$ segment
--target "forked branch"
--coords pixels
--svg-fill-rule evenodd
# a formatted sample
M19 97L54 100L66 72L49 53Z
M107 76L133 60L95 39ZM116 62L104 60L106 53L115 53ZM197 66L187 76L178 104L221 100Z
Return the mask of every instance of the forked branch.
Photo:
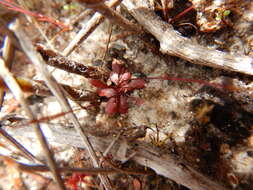
M253 58L248 56L240 55L234 55L227 53L207 48L198 44L187 38L183 37L173 29L171 25L162 21L154 12L153 10L149 9L148 5L146 1L126 0L121 3L137 21L160 42L160 51L163 53L179 57L193 63L222 69L230 71L234 71L242 73L249 75L253 75Z

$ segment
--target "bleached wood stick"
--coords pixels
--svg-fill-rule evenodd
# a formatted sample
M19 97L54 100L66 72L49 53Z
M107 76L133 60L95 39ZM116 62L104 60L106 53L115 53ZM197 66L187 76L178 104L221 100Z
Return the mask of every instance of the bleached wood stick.
M200 45L187 38L183 37L177 32L173 29L171 25L162 21L154 12L154 11L148 8L147 1L141 0L125 0L121 3L137 21L160 42L160 51L163 53L179 57L193 63L222 69L232 71L243 73L249 75L253 75L253 58L243 55L235 55L211 49Z
M99 161L95 152L88 138L84 132L82 130L81 125L76 116L73 112L66 98L62 92L62 88L58 85L56 81L47 69L43 59L42 58L36 51L32 44L32 43L24 31L21 27L19 22L17 21L14 28L13 27L14 32L18 38L23 49L32 62L36 67L37 71L40 72L41 75L45 81L45 82L51 91L57 99L61 106L64 111L69 113L69 117L75 128L75 129L78 133L82 139L82 142L87 150L93 163L94 167L99 167ZM112 189L106 177L106 175L99 174L100 179L104 186L107 190L111 190ZM64 185L62 185L62 189L65 189Z
M0 76L4 81L14 96L19 102L23 107L23 108L31 121L32 120L36 119L35 115L34 114L29 106L27 101L20 87L10 71L8 69L3 59L1 57L0 59ZM54 158L51 150L50 149L46 139L43 133L39 124L32 124L36 137L40 143L41 146L46 158L47 158L47 163L49 166L55 180L59 186L60 190L65 190L65 187L62 179L58 171L58 170L55 159Z
M95 13L86 25L85 24L82 28L74 38L68 45L64 50L63 52L63 56L67 56L71 54L75 49L77 47L86 39L87 39L92 32L104 21L104 16L99 13ZM108 2L108 6L113 8L117 6L121 1L119 0L112 0Z
M135 153L131 159L141 165L148 167L152 169L158 174L168 178L176 182L177 183L185 186L192 190L226 190L226 188L211 180L185 164L176 157L171 154L161 154L157 149L152 147L146 143L143 143L136 141L129 143L123 139L119 139L112 148L110 153L112 154L114 158L121 161L125 161L126 158L133 153ZM44 130L44 134L46 134L49 141L81 148L85 148L80 137L74 130L68 130L61 127L54 126L49 128L48 125L42 124L42 129ZM98 151L104 151L108 146L110 144L113 137L108 135L101 137L97 137L89 135L88 137L94 148ZM34 134L31 133L29 127L16 128L12 128L6 129L9 133L15 136L25 136L29 138L35 138ZM119 152L127 152L126 157Z

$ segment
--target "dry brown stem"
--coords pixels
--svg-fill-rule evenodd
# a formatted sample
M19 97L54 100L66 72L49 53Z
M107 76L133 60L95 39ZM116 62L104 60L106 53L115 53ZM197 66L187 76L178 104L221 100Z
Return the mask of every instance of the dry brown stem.
M108 78L109 74L104 70L103 71L99 69L97 68L99 67L86 66L84 66L88 64L84 64L80 63L70 60L65 57L60 55L53 51L49 49L47 49L40 45L37 45L37 50L39 51L46 63L47 64L54 67L64 70L64 71L80 75L86 78L98 79L107 78Z
M103 1L97 2L91 2L88 0L78 0L79 2L84 4L85 6L94 10L100 13L105 17L111 21L111 22L120 26L125 29L130 30L128 31L133 31L137 33L141 33L144 31L137 25L132 23L123 17L115 11L106 5Z
M211 49L200 45L187 38L183 37L177 32L169 24L164 22L155 14L153 10L149 9L148 5L146 1L126 0L121 3L137 21L160 42L160 51L163 53L179 57L193 63L222 69L232 71L243 73L249 75L253 75L253 58L248 56L240 55L235 55Z
M114 173L119 173L137 175L149 175L153 174L153 172L141 170L131 169L133 170L128 170L109 168L77 168L63 167L59 167L59 171L63 173L64 172L78 172L93 175L103 174ZM13 163L13 166L19 170L26 172L49 172L50 170L47 166L43 165L31 165L20 163L12 159L7 157L3 157L4 159L8 159L8 161Z
M55 79L51 76L50 72L46 69L46 64L42 58L36 51L27 35L25 33L21 28L18 22L17 22L15 26L14 31L19 40L22 47L24 51L30 59L35 66L38 72L40 72L45 81L47 85L59 102L64 112L68 112L69 114L70 119L74 126L76 130L82 139L82 142L88 151L94 166L95 167L99 167L99 161L91 144L87 136L86 135L82 130L81 124L79 122L77 117L76 116L73 112L65 96L64 95L63 90L57 83ZM112 189L105 175L99 175L100 178L104 186L108 189Z
M11 30L9 30L8 26L7 28L7 24L1 17L0 19L0 30L2 35L8 36L9 40L11 40L12 45L15 46L16 49L21 50L21 48L15 36ZM4 59L6 58L3 55ZM4 48L6 47L4 44Z
M0 128L0 136L1 136L7 141L15 147L28 159L32 161L34 161L39 160L36 157L17 141L16 140L15 138L14 138L5 131L4 129Z
M68 45L64 50L63 53L64 56L67 56L74 51L74 49L80 45L84 40L88 38L91 33L104 21L104 17L100 14L99 13L95 13L93 16L85 26L83 26L83 27L74 38ZM108 6L112 8L116 7L120 2L120 0L111 0L110 2L109 0Z
M30 120L32 120L36 119L33 113L29 107L28 104L20 87L11 73L6 66L6 65L3 59L0 59L0 75L3 79L15 97L23 107ZM65 188L64 184L59 173L57 169L56 163L52 154L51 150L50 150L45 137L41 129L39 124L32 124L32 125L43 150L47 159L48 164L53 175L60 188L64 190Z
M49 90L44 82L45 81L40 81L36 80L36 81L20 77L13 76L17 82L24 93L34 94L40 96L52 96L52 94L50 90ZM68 85L59 83L60 86L64 89L68 96L68 97L74 101L88 101L92 103L98 103L99 101L99 97L96 92L92 92L87 90L78 88L76 87L72 87ZM4 90L8 91L8 88L5 83L1 80L0 81L0 90Z

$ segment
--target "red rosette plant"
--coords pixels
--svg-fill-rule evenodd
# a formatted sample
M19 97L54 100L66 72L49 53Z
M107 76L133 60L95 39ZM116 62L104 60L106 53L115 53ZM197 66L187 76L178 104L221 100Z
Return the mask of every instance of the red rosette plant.
M110 115L115 115L113 114L119 113L124 114L128 112L128 108L129 108L128 102L130 98L128 94L136 89L141 89L145 87L145 81L142 79L138 78L132 79L132 74L125 68L121 62L115 59L114 59L112 63L112 71L111 71L108 83L112 84L108 85L101 81L96 79L90 80L90 83L94 86L98 88L98 94L99 96L108 98L108 100L105 108L105 112ZM138 103L138 99L136 102Z

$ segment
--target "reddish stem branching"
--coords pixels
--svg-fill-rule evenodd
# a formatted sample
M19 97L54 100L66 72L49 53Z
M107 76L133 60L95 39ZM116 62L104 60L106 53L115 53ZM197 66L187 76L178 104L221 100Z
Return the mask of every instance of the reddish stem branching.
M190 11L194 8L194 5L193 5L189 7L188 8L181 12L169 21L169 23L172 23L176 20L184 15Z
M70 26L66 25L58 20L53 19L39 13L35 13L31 11L27 10L23 8L17 4L10 0L0 0L0 4L4 5L7 9L18 12L34 17L39 21L48 22L56 26L61 28L65 31L66 30L70 30Z

